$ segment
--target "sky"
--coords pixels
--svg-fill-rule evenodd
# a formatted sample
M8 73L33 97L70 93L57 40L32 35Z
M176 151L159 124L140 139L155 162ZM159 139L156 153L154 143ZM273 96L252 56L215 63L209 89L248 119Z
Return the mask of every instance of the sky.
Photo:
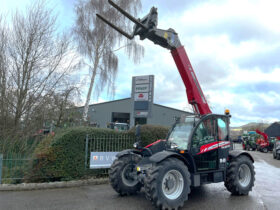
M174 1L168 0L142 0L142 9L138 17L144 16L152 6L158 7L158 28L164 29L173 28L179 35L180 41L184 45L205 96L206 96L213 113L222 114L226 108L230 109L232 117L231 126L239 126L251 122L269 122L280 121L280 0L178 0ZM101 102L130 97L131 93L131 76L150 75L155 75L155 82L154 103L189 111L189 107L184 86L172 57L169 51L147 40L140 42L145 48L145 57L137 64L133 63L122 50L118 51L119 69L115 83L116 91L113 98L105 91L97 98L92 98L91 103ZM49 0L51 4L59 15L59 27L66 29L73 25L75 15L73 11L75 0ZM0 12L8 12L17 8L22 8L32 0L1 0L1 7ZM82 98L81 105L86 100Z

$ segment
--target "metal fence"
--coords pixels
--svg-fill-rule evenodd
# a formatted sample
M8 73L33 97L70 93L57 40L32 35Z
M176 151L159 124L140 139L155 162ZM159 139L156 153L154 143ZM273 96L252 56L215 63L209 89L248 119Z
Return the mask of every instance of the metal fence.
M5 155L0 156L0 183L20 183L23 178L24 178L24 172L26 168L28 163L31 159L32 158L24 156L17 154L7 154Z
M123 150L126 149L132 148L133 144L135 141L135 137L134 135L126 134L120 134L118 135L106 135L102 136L86 135L85 150L85 168L89 168L89 164L90 154L92 152L118 152ZM107 170L105 170L105 175L107 172Z
M116 135L97 135L99 136L91 135L86 135L85 144L85 168L89 169L90 152L117 152L121 151L125 149L132 148L133 142L134 144L135 139L134 135L128 134L126 133L124 134L121 133ZM31 157L29 156L13 153L9 154L3 154L5 155L0 154L0 184L5 183L20 183L23 181L26 171L31 160ZM107 175L108 171L107 169L97 169L95 171L97 175Z

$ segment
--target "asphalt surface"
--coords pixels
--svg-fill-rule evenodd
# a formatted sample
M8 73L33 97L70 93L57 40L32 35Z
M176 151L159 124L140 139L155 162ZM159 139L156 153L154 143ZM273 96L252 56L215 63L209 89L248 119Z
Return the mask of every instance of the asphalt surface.
M93 210L98 209L107 210L122 210L129 209L133 210L140 209L154 209L150 201L146 200L143 192L134 196L120 197L110 186L111 185L94 185L71 188L27 191L0 192L0 210L33 210L37 209L56 210ZM250 152L256 160L255 164L256 177L255 186L248 196L232 196L226 189L222 183L206 185L193 190L189 196L189 200L185 204L183 209L217 209L240 210L247 209L249 210L264 209L274 210L279 209L280 200L280 161L274 160L271 153Z

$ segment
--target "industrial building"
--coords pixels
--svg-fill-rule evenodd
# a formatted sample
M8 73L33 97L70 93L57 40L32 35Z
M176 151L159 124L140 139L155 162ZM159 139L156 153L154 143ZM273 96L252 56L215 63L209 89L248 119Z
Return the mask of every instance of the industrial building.
M268 128L266 128L264 132L270 137L280 137L280 122L276 122L272 123Z
M180 117L183 115L192 115L192 113L168 107L157 104L155 104L153 100L154 96L154 75L145 75L143 76L138 76L132 77L132 85L131 96L132 97L128 98L90 105L89 107L88 114L89 121L91 125L103 128L107 128L110 123L127 123L131 127L137 124L150 124L155 125L170 126L174 123L175 117ZM80 111L82 112L83 107L80 107Z
M101 103L93 104L89 106L89 114L88 112L90 124L95 125L101 128L106 128L109 122L113 122L128 123L130 127L134 126L136 123L141 124L151 124L156 125L171 126L174 122L174 117L179 117L183 115L191 115L192 113L172 108L153 103L151 108L151 112L149 117L135 117L135 113L133 104L134 100L131 98L124 98L126 99L115 100L107 102ZM81 110L84 107L80 107Z

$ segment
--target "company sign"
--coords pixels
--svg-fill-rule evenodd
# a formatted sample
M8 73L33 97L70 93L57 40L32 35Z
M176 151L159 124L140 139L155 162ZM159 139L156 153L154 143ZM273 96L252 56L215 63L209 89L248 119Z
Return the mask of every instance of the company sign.
M135 85L135 92L138 93L145 93L149 92L149 84L143 84L141 85Z
M90 167L91 169L104 168L110 168L113 162L116 158L116 156L118 152L91 152L90 161Z
M139 77L135 77L135 84L149 84L149 76L137 76Z
M134 101L148 101L148 93L135 93L134 97Z
M142 117L144 118L151 117L152 107L153 101L154 81L154 76L152 75L147 75L145 76L141 76L133 77L132 84L132 97L134 100L133 107L134 113L134 117Z
M138 117L147 117L148 116L148 112L135 112L135 115Z

